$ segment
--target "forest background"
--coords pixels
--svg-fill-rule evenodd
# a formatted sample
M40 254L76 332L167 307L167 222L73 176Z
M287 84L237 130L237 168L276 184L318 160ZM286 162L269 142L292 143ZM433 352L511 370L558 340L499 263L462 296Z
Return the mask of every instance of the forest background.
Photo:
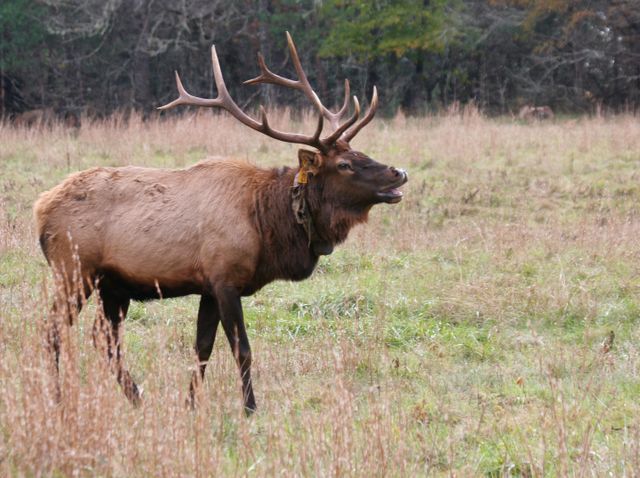
M445 109L454 104L472 102L488 114L511 114L526 104L549 105L557 112L582 113L604 108L614 111L636 110L640 99L640 0L371 0L251 0L4 0L0 5L0 116L9 117L34 108L53 108L59 115L69 112L100 117L119 111L136 110L148 114L174 96L173 71L179 70L190 91L203 96L214 90L208 50L212 43L217 47L228 86L240 105L250 108L258 104L304 106L304 99L283 88L242 86L242 81L257 75L256 55L260 50L274 71L292 74L283 31L292 33L311 81L325 102L340 101L343 79L349 77L356 93L369 97L374 84L378 86L385 114L418 114Z

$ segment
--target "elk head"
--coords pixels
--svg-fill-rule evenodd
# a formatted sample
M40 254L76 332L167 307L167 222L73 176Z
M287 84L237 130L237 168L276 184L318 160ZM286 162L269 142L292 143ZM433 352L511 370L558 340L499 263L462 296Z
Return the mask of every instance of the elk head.
M246 81L245 84L269 83L301 91L310 101L318 113L317 127L312 135L279 131L270 126L265 109L261 107L261 118L259 122L241 110L231 97L224 82L215 46L211 50L214 77L219 97L212 99L195 97L186 91L176 71L176 80L179 98L159 108L163 110L179 105L189 105L205 107L219 107L225 109L243 124L270 137L286 142L311 146L314 150L301 149L298 154L299 166L293 186L294 209L299 222L305 225L311 242L310 223L313 219L307 209L321 210L329 201L335 207L353 211L361 211L365 218L368 211L373 205L380 203L396 203L401 201L402 193L398 188L408 181L407 172L377 162L366 155L351 148L348 142L373 119L378 105L377 89L374 85L370 106L362 118L358 97L352 96L353 112L349 116L350 92L349 81L345 80L345 95L343 105L336 113L324 106L311 86L303 69L295 46L291 37L287 31L288 48L298 79L294 80L275 74L268 68L262 55L258 53L259 76ZM329 123L331 131L322 137L325 121ZM345 238L338 237L336 243ZM307 204L315 201L315 205Z

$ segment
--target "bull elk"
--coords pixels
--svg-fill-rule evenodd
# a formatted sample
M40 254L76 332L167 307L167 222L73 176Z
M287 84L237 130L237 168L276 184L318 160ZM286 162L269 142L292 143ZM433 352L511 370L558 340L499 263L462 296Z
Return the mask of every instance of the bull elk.
M140 391L121 361L121 327L131 300L145 300L200 294L195 349L200 369L193 372L190 387L191 401L204 373L214 343L217 327L220 322L239 366L245 410L252 412L256 407L251 378L251 350L244 323L241 297L251 295L275 279L299 281L311 276L320 256L330 254L336 245L344 241L353 225L366 221L371 207L380 203L398 203L403 198L399 187L408 181L407 172L377 162L350 147L349 142L374 116L378 102L375 86L369 108L361 118L358 100L353 96L353 113L349 114L349 84L346 80L344 105L335 113L323 105L310 85L291 38L287 32L288 48L298 79L288 79L272 72L259 54L260 75L245 84L271 83L303 92L318 113L317 127L312 135L280 131L271 127L263 107L258 121L239 109L227 91L214 45L211 50L213 70L218 96L211 100L189 95L176 72L178 98L159 109L185 105L221 108L248 127L277 140L313 147L299 150L297 168L264 169L233 160L206 160L186 169L171 170L136 167L99 167L72 174L62 183L41 195L34 207L40 243L46 259L60 278L68 295L67 308L77 311L95 288L98 292L108 327L106 335L112 349L109 355L126 396L135 403L140 399ZM49 342L58 364L60 348L59 326L50 333ZM71 270L79 263L81 288L74 292ZM331 131L323 137L324 121L329 123Z

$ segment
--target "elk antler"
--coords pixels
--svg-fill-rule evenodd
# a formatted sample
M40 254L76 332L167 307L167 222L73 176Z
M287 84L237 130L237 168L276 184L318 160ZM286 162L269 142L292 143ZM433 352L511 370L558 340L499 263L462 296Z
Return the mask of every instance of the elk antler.
M261 122L257 121L242 111L230 96L225 84L216 51L215 46L212 46L212 65L218 96L214 99L207 99L193 96L186 91L176 71L176 80L179 96L176 100L158 108L162 110L171 108L178 105L189 105L207 107L220 107L226 110L242 123L249 127L266 135L282 141L308 145L325 152L340 139L348 142L373 118L377 105L377 94L375 86L370 106L364 117L358 122L360 107L357 97L353 96L354 108L354 114L341 124L340 121L348 110L350 88L348 80L345 80L345 97L343 105L335 114L322 104L318 96L312 88L303 69L290 33L286 32L287 42L298 80L292 80L273 73L268 69L262 55L258 53L258 62L261 72L260 76L244 82L247 84L270 83L302 91L313 104L320 114L316 131L312 136L278 131L270 127L266 112L261 105ZM334 131L326 138L320 138L324 124L324 119L328 120Z
M176 82L179 94L177 99L165 105L158 108L162 110L171 108L178 105L189 105L207 107L220 107L226 110L242 123L249 127L266 135L282 141L301 144L305 144L316 147L321 145L319 137L322 131L324 117L320 116L316 130L313 136L309 136L300 134L281 132L270 127L266 113L263 107L261 107L261 122L255 120L241 110L233 100L227 90L223 77L216 51L215 46L212 46L211 52L212 58L212 65L216 86L218 93L218 97L214 99L207 99L193 96L186 91L176 71Z
M348 142L365 126L372 120L375 114L378 104L378 98L377 89L374 84L373 89L372 98L368 109L364 117L359 121L351 127L346 130L342 135L341 139Z
M350 88L349 80L345 80L345 98L342 106L335 114L322 104L309 82L303 68L294 43L290 34L286 32L287 41L290 55L299 80L292 80L276 74L269 70L261 53L258 54L258 62L261 72L260 76L243 82L247 84L270 83L300 90L309 98L323 116L330 124L334 131L331 135L320 140L325 147L329 147L339 139L348 142L367 124L371 121L377 108L378 102L377 90L374 86L372 99L368 110L363 118L358 122L360 109L357 97L353 97L355 113L341 125L340 121L348 111Z

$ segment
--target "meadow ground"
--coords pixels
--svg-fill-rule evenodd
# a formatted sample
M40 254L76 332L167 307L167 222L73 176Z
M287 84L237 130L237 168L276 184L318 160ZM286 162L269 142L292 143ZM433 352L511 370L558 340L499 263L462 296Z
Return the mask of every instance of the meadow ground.
M237 371L225 340L217 340L196 413L184 407L193 357L197 297L132 305L126 325L126 361L135 378L145 387L145 402L137 410L127 402L90 338L96 305L92 300L70 333L62 366L63 397L56 403L43 342L43 325L53 284L35 237L31 208L38 194L62 180L70 172L100 165L187 166L209 155L232 156L265 166L296 165L296 147L261 137L222 115L123 125L116 121L84 126L76 135L58 128L42 132L0 127L0 475L7 476L483 476L639 476L640 467L640 122L633 116L583 118L528 125L484 118L471 111L431 118L376 120L352 144L385 163L408 169L410 177L402 204L374 208L368 225L358 227L334 254L322 259L313 277L302 283L275 282L243 302L254 353L254 382L259 410L249 420L243 415ZM295 128L299 123L282 114L281 125ZM313 118L302 121L312 131Z

